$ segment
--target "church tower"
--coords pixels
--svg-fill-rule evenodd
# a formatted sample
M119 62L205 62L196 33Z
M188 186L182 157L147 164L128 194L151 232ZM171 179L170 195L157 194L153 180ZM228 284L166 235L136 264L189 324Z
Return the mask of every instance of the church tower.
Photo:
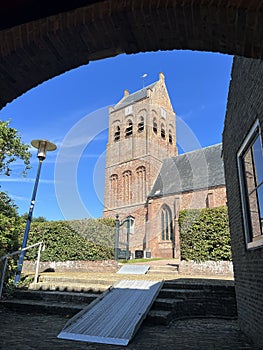
M104 217L114 217L118 213L121 220L129 215L135 216L135 232L130 242L130 247L131 251L138 249L144 249L145 244L146 221L147 211L146 204L148 195L159 173L164 159L170 157L177 155L176 140L176 131L175 116L166 87L164 73L159 73L159 80L132 94L125 90L123 98L113 107L110 107L109 114L109 124L108 141L106 155L105 187L104 200Z

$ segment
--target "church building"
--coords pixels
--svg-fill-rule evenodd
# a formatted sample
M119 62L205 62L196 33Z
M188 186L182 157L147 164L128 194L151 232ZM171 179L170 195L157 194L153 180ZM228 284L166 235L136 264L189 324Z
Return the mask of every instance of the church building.
M134 228L129 238L129 248L133 257L138 251L143 252L145 257L172 258L180 258L180 244L178 222L178 214L181 209L214 207L226 205L226 195L221 143L209 147L178 155L176 140L176 116L168 94L163 73L159 73L159 80L131 94L125 89L123 98L109 110L109 130L106 154L104 207L103 217L114 217L118 214L121 221L132 215Z

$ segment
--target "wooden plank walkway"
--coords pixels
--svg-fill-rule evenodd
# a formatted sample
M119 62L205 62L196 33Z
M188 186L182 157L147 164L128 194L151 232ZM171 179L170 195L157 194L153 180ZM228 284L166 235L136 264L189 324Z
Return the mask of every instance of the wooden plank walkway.
M135 280L122 280L117 283L109 292L105 294L103 298L96 300L84 310L71 319L60 333L57 338L65 339L99 343L119 345L127 345L132 338L139 327L157 296L164 282Z

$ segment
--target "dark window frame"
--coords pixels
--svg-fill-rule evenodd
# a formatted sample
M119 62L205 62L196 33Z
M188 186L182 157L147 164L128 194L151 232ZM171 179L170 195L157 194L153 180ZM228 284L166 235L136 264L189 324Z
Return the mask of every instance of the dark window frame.
M257 178L260 170L262 171L263 158L262 139L262 135L258 119L252 127L240 148L237 154L241 200L246 244L246 248L249 250L263 247L263 198L259 194L263 189L263 184L262 175L260 172L261 178L259 182ZM258 156L262 162L258 163Z

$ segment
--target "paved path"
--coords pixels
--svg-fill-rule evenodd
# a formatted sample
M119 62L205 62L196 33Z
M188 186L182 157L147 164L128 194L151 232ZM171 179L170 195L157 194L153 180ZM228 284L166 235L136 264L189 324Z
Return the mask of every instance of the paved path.
M143 324L134 338L127 347L69 341L55 338L68 320L62 316L19 313L4 309L0 309L0 349L13 350L33 350L37 349L44 350L122 350L196 350L252 350L253 348L249 343L245 336L240 332L236 321L232 320L214 319L198 319L175 321L168 326L149 326Z

